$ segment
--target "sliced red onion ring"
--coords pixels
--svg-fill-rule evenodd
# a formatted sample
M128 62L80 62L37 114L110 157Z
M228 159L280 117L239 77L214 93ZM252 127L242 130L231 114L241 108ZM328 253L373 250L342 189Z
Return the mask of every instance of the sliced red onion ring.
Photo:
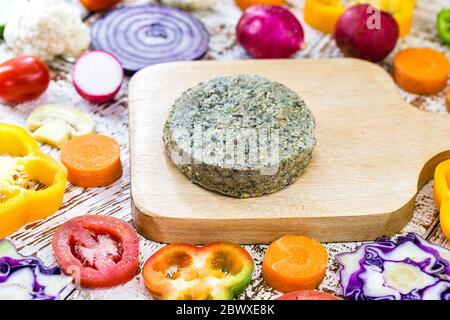
M122 7L111 11L94 23L91 33L93 47L98 50L106 51L116 56L122 64L127 73L133 73L147 66L159 63L175 61L200 59L206 54L209 44L209 34L204 25L196 18L187 12L164 5L158 4L148 4L144 5Z

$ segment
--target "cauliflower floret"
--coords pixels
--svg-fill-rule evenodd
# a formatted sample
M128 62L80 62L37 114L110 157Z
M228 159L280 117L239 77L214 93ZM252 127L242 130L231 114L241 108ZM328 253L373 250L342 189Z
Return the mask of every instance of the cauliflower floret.
M39 57L46 61L51 60L56 56L61 55L76 57L89 47L90 41L89 28L82 22L80 11L76 6L66 3L61 0L31 0L19 10L14 13L5 28L4 37L7 44L15 53L31 55Z

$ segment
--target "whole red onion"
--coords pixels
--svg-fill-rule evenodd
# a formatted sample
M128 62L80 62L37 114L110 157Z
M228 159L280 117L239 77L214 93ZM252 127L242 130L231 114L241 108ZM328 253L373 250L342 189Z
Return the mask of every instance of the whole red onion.
M238 23L236 30L238 41L246 50L249 54L255 58L288 58L304 47L304 33L302 25L290 11L280 6L264 5L256 5L246 9Z
M336 25L334 37L339 47L345 55L375 62L379 62L388 56L390 52L394 49L399 37L399 28L395 19L388 13L374 8L367 4L358 4L351 7L341 16Z

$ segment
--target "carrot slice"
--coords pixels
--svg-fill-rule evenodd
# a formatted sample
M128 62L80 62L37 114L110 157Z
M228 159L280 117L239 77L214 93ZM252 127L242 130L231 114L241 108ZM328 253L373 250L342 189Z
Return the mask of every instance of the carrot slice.
M61 160L68 170L68 179L74 185L82 187L92 187L107 186L119 179L122 173L122 165L120 159L120 146L115 140L109 137L97 134L89 134L74 138L65 143L61 150Z
M420 94L434 94L438 93L445 88L450 70L450 64L446 55L429 48L412 48L401 51L397 55L394 64L394 79L401 88L411 93Z
M270 245L266 252L263 263L262 271L263 277L267 284L276 290L284 293L302 290L310 290L314 289L320 284L324 277L326 269L328 257L326 249L318 242L312 239L302 236L284 236Z

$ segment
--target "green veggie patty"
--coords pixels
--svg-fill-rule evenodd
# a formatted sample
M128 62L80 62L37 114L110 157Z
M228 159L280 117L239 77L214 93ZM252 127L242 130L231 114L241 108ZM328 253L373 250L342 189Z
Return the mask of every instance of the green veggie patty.
M230 196L242 198L259 196L277 191L296 181L309 164L312 156L313 148L316 142L314 133L315 125L314 117L301 98L293 91L281 84L255 75L239 75L241 76L221 77L204 82L186 91L175 101L164 128L163 139L169 156L180 170L193 182L211 190Z

